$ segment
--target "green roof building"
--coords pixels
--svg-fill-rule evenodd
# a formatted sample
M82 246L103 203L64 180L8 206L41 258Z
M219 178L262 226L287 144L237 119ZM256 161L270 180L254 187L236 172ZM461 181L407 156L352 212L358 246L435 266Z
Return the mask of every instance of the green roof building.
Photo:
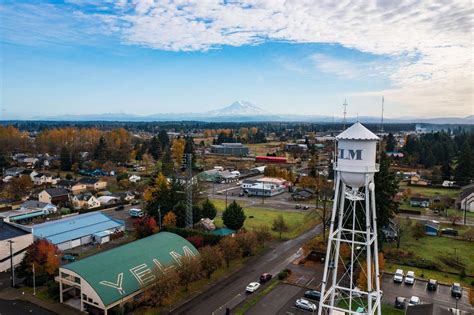
M166 272L169 268L173 268L181 263L180 259L184 256L199 256L198 251L192 244L180 236L169 232L161 232L153 235L127 244L83 259L63 266L59 269L59 275L57 279L60 285L60 301L64 302L67 298L73 298L72 302L66 304L75 305L83 311L89 311L93 313L102 313L106 315L108 310L132 299L136 300L140 299L144 288L153 283L156 277L157 272Z

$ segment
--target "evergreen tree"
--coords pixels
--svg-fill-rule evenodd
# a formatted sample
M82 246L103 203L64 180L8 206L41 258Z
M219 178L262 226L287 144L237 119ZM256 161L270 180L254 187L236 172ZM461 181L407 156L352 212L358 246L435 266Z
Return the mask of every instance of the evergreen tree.
M398 209L398 203L394 199L394 197L398 191L398 183L394 173L389 170L390 163L389 160L384 153L381 155L379 172L375 173L374 183L375 181L375 194L377 218L377 225L379 229L382 228L387 227L389 223L389 219L393 217L393 213ZM383 235L381 232L379 235Z
M449 162L444 162L441 168L442 178L444 180L450 180L452 175L452 170Z
M214 204L207 198L202 205L202 217L211 219L211 220L215 218L217 214L217 210Z
M160 146L162 150L166 147L169 147L170 145L170 140L166 131L167 130L161 130L158 134L158 139L160 143Z
M396 143L395 138L392 133L389 133L387 137L386 146L386 151L389 152L393 152L395 149Z
M182 228L186 227L186 203L185 205L184 201L179 201L174 208L173 212L176 214L176 226Z
M152 155L152 156L155 160L159 160L160 159L162 155L162 151L161 146L159 139L155 136L151 139L150 144L148 149L148 153Z
M200 221L202 217L202 209L198 204L194 204L193 207L192 212L193 210L193 222L194 224Z
M242 207L234 200L225 210L222 215L223 219L223 223L229 228L235 230L239 230L243 225L246 218L245 214Z
M165 176L170 176L172 173L173 175L174 168L174 164L171 155L171 153L168 146L164 152L162 160L162 171Z
M62 171L71 171L72 163L71 155L67 147L63 146L61 149L60 156L60 167Z
M108 155L108 153L107 144L105 138L102 136L101 136L97 145L94 151L94 159L100 162L101 163L105 163L107 159Z
M463 144L462 148L455 171L455 178L458 185L466 185L470 183L470 181L474 179L474 161L470 145L468 139L466 139Z

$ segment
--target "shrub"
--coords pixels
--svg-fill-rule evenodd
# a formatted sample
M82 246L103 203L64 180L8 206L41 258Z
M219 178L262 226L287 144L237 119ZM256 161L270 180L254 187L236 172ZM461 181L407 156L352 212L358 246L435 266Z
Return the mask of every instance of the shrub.
M283 270L279 272L278 277L279 280L283 280L287 278L291 273L291 270L287 268L283 269Z
M193 246L197 248L201 248L203 245L203 237L200 235L193 235L186 238Z
M56 301L59 300L59 283L58 283L55 281L49 281L45 284L47 284L47 288L48 296L52 299Z

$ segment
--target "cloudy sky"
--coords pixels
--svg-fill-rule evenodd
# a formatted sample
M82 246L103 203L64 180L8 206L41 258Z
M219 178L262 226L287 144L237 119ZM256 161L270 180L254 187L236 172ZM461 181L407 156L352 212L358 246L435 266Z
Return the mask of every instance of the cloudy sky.
M373 0L350 1L292 0L215 1L207 0L185 1L132 0L112 1L75 0L63 1L0 1L0 97L2 118L24 118L68 114L122 113L140 114L198 112L220 108L239 99L247 100L272 113L308 114L342 116L342 102L347 99L349 115L380 115L381 97L385 97L387 117L416 116L427 117L472 115L474 110L473 95L473 9L471 1L411 1Z

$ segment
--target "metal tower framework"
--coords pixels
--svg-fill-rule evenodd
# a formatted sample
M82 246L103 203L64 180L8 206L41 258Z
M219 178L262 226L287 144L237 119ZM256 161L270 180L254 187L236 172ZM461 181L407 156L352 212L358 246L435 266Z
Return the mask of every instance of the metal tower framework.
M185 154L186 160L186 169L187 173L186 180L186 214L185 219L186 227L191 228L192 228L193 224L193 192L192 159L192 154Z
M363 314L376 314L381 315L380 275L379 270L375 200L375 186L373 182L373 174L365 174L365 184L360 188L354 188L346 185L341 179L341 175L338 170L336 178L335 196L333 206L325 265L321 290L322 297L319 305L318 314L332 314L335 310L350 314L360 314L356 308L363 308ZM367 278L367 286L358 288L356 276L361 277Z

